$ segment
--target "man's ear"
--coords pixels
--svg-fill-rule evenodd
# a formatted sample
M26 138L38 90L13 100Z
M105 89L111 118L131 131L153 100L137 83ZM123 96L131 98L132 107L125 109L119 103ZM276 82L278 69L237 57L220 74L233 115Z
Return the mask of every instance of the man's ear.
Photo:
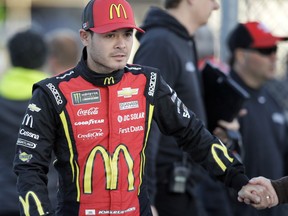
M89 32L85 31L84 29L80 29L79 32L81 41L84 46L87 46L88 44L89 36Z
M235 60L241 64L241 65L245 63L246 59L245 58L245 53L243 49L239 48L238 48L234 51L235 53Z

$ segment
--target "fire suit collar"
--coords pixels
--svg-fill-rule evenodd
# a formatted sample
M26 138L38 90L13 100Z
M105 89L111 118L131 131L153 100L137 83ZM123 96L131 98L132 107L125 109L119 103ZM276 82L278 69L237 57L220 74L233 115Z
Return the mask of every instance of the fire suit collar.
M82 57L80 61L76 67L75 70L79 71L82 77L87 81L97 86L108 86L116 84L121 80L124 73L124 69L118 70L113 72L109 74L100 74L88 68L86 61L87 59L87 55L86 48L84 48L82 53Z

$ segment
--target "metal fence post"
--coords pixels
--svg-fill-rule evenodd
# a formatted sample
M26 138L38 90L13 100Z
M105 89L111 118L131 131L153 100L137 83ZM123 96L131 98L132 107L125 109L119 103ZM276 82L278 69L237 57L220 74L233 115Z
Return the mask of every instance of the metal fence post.
M229 55L226 43L226 40L229 33L236 24L238 21L238 0L221 0L221 16L220 35L220 48L219 46L220 52L220 57L221 61L226 62Z

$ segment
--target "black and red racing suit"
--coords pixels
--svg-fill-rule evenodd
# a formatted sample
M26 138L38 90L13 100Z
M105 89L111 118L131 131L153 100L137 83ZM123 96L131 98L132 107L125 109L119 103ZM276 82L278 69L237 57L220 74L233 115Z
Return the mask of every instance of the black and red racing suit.
M188 110L170 87L163 80L156 69L135 65L127 65L123 70L119 70L109 74L99 74L89 69L86 64L86 56L85 51L83 57L76 67L55 77L46 79L34 85L34 91L19 131L14 166L14 170L18 177L17 187L20 201L21 215L53 215L47 193L47 173L53 150L57 159L54 164L59 173L59 188L58 197L59 203L55 215L68 216L102 215L145 216L152 215L146 186L145 173L145 150L152 118L154 118L164 134L176 136L179 141L179 146L189 153L196 162L200 163L214 175L228 186L239 190L248 180L244 173L243 166L239 163L219 140L208 132L192 111Z

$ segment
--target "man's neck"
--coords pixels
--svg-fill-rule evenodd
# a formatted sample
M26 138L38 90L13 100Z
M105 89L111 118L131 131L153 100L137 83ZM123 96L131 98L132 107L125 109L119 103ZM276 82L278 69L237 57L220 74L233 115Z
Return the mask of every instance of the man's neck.
M169 14L175 18L181 24L185 27L191 37L192 36L194 35L196 31L200 26L196 25L194 21L193 23L193 18L191 17L191 13L188 13L187 8L186 9L181 7L173 9L168 9L167 12Z

